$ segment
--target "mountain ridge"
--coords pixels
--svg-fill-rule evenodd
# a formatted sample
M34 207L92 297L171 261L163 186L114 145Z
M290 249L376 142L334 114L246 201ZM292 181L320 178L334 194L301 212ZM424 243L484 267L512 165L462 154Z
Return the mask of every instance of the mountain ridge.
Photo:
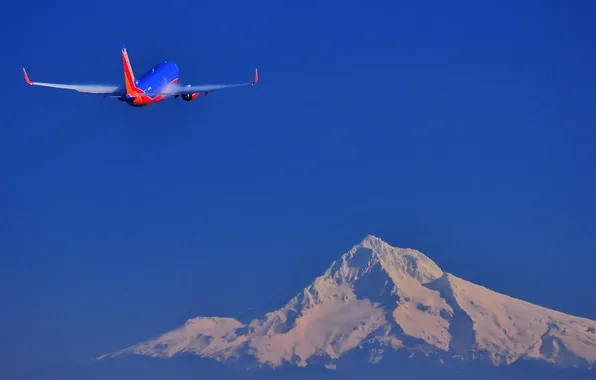
M247 368L321 365L335 369L348 354L360 350L369 363L377 363L390 352L404 350L408 352L439 355L441 360L482 360L495 366L508 365L520 360L544 361L560 367L593 369L596 362L596 322L585 318L577 317L520 300L467 281L444 271L431 259L415 249L393 247L374 235L367 235L362 241L332 263L325 272L281 307L245 323L226 317L199 317L190 319L183 325L155 338L97 358L101 360L130 354L165 358L189 354Z

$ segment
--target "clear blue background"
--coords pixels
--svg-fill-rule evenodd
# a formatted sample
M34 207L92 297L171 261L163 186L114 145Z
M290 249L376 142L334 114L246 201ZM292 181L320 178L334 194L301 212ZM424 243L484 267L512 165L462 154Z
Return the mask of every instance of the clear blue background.
M250 309L265 310L279 307L367 233L377 235L395 246L419 248L450 273L509 295L580 316L596 319L596 150L596 40L594 1L456 2L288 2L270 1L231 2L7 1L0 6L3 87L0 142L0 372L33 365L84 360L158 335L197 315L240 316ZM126 43L134 70L138 75L164 59L178 62L182 82L195 84L251 81L255 66L262 75L258 87L218 91L192 102L170 101L141 109L72 92L26 86L20 69L25 64L33 81L121 84L123 79L120 45Z

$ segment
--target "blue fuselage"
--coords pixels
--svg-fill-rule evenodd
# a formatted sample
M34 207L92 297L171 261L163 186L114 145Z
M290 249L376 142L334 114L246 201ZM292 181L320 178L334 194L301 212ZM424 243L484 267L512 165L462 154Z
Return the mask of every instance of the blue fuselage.
M179 68L174 62L164 61L142 75L134 81L136 87L144 92L151 94L159 93L165 90L167 86L178 81L179 77ZM168 97L169 96L152 96L142 97L143 102L135 101L135 98L126 95L126 97L121 100L132 106L143 106L160 101Z

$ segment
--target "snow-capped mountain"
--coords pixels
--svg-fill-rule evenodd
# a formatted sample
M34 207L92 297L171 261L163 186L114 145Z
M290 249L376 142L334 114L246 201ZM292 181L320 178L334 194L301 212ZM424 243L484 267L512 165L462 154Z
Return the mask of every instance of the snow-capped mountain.
M233 318L199 317L189 320L183 325L158 337L114 353L103 355L100 359L132 354L156 357L171 357L184 354L192 354L226 363L232 363L246 367L278 367L284 365L306 366L310 364L322 364L330 368L341 365L346 355L356 352L364 355L369 362L376 363L389 353L402 352L410 354L438 355L441 360L484 360L495 365L506 365L521 360L544 361L558 366L593 369L596 362L596 322L555 311L501 294L444 272L428 257L416 250L395 248L373 236L369 236L342 256L309 286L293 298L283 307L245 324Z

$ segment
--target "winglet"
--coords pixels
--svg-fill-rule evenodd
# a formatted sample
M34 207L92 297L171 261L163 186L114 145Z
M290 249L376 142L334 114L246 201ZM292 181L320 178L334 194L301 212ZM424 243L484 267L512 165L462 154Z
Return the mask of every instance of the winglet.
M23 72L24 74L25 80L29 85L33 85L33 82L31 81L30 80L27 73L25 68L23 66L22 70L23 68Z
M258 73L258 68L256 68L255 71L254 81L252 83L253 86L258 83L259 78Z

